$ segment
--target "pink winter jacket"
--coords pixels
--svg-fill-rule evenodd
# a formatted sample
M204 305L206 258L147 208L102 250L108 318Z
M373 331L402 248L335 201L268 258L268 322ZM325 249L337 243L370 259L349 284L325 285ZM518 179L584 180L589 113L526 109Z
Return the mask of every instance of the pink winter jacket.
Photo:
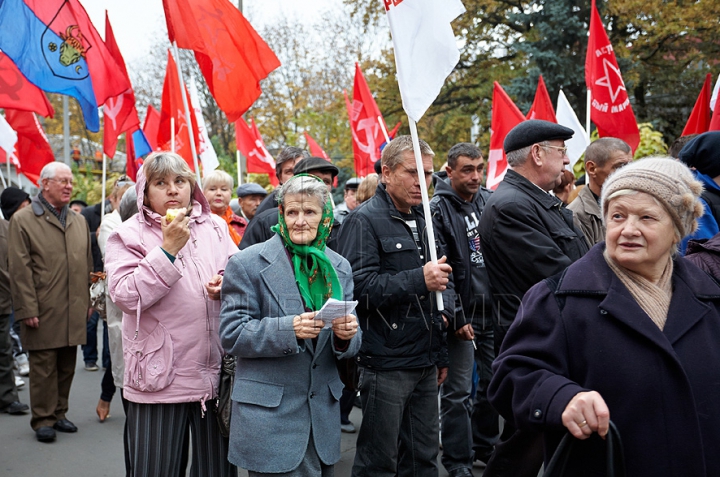
M211 213L209 205L198 186L193 193L189 240L172 263L161 248L163 238L159 215L143 205L145 178L141 170L136 186L139 213L126 221L111 234L106 245L106 267L110 297L123 312L123 354L125 362L124 395L129 401L142 403L204 402L216 397L223 352L218 334L220 301L210 300L204 285L215 275L224 270L228 260L238 249L231 239L225 221Z

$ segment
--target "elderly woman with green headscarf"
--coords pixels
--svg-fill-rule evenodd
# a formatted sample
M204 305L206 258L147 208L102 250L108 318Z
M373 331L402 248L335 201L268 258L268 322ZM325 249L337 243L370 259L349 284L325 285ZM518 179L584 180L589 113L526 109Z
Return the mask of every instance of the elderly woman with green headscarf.
M333 210L327 187L316 177L304 174L295 176L283 185L279 192L279 223L272 230L276 233L271 239L243 250L228 262L223 281L220 335L225 350L238 358L232 397L229 461L249 471L249 475L278 474L285 476L333 476L333 465L340 459L339 401L343 388L336 367L336 360L351 357L360 349L361 334L356 317L350 313L337 317L326 325L315 316L329 298L349 302L353 295L352 269L345 259L325 246L333 221Z

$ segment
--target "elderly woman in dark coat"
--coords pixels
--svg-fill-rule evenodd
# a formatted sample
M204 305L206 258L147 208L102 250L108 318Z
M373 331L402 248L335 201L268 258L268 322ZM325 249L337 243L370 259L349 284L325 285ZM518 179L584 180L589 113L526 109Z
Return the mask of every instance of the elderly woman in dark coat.
M339 401L343 388L336 367L336 359L352 357L360 347L360 333L356 317L350 314L335 318L327 329L315 316L328 299L352 300L353 292L352 271L347 260L325 247L333 221L332 205L326 185L316 177L300 174L285 183L279 193L279 223L271 229L277 233L269 240L243 250L228 263L223 281L220 335L224 348L238 359L232 396L233 404L231 423L229 461L249 471L249 475L280 474L284 476L333 476L333 465L340 459Z
M617 426L624 442L627 476L720 476L720 317L720 289L712 279L688 261L674 257L680 239L694 230L702 210L698 197L702 188L684 165L668 158L646 158L623 168L609 178L602 190L602 211L607 228L606 239L561 274L538 283L527 294L494 365L495 374L489 389L490 400L503 416L519 426L544 431L547 460L567 430L578 439L567 476L605 475L605 443L599 438L607 435L610 418Z

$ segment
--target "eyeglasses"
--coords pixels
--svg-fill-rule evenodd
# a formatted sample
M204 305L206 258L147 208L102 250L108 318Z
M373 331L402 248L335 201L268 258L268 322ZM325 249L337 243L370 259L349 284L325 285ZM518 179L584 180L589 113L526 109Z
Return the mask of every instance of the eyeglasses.
M49 181L52 181L57 182L63 186L68 186L68 185L72 186L74 184L74 180L72 179L58 179L50 178Z
M549 145L542 145L541 143L541 147L551 148L559 150L563 156L567 154L568 148L566 147L555 146Z

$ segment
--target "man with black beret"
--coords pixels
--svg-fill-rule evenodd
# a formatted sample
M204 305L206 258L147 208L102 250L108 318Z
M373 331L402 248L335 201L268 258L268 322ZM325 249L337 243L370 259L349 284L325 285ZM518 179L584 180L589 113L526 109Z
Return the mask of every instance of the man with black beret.
M276 208L257 213L255 217L248 227L239 246L241 250L247 248L252 245L263 242L271 238L274 233L269 229L278 223L278 212ZM311 174L322 180L331 192L334 179L339 174L339 169L330 162L325 159L318 157L308 157L302 159L295 164L293 171L293 175L304 173ZM332 234L327 244L329 247L333 238Z
M564 141L573 137L573 130L551 122L539 120L528 120L519 124L508 133L504 142L509 168L503 180L487 202L479 223L481 247L497 308L493 320L495 346L498 353L503 339L518 312L523 295L535 284L560 272L587 252L588 246L582 233L573 225L573 215L560 200L547 193L560 183L563 171L569 162ZM543 447L541 435L531 431L517 431L510 421L506 421L502 435L483 475L487 477L511 475L519 477L536 477L543 461Z
M698 220L698 228L693 234L686 237L682 240L679 247L680 253L684 254L689 240L711 239L720 229L720 131L712 131L698 135L685 144L678 154L678 159L692 169L696 179L702 182L704 190L701 197L705 212L703 216Z

